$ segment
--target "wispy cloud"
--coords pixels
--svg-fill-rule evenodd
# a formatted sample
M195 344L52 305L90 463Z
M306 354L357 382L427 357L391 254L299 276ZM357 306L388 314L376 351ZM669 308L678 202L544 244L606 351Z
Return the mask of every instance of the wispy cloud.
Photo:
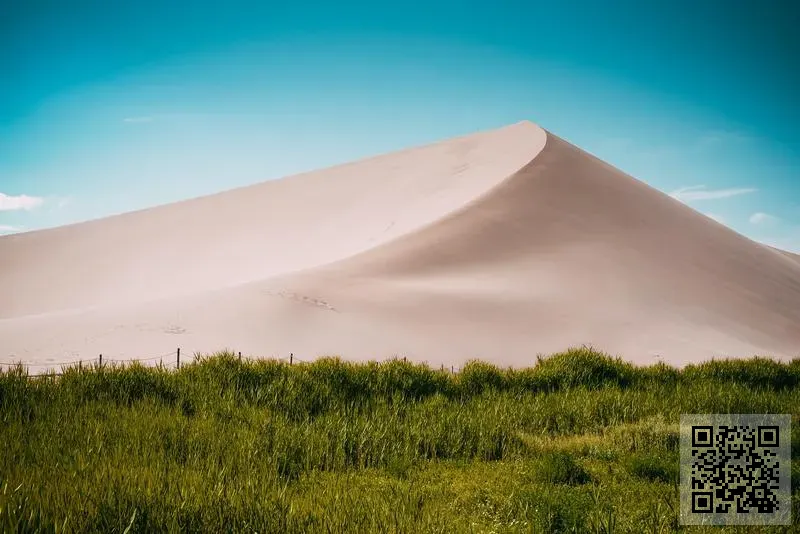
M154 117L150 116L140 116L138 117L128 117L123 119L123 122L128 123L146 123L154 121Z
M689 201L700 200L723 199L741 195L753 193L758 190L754 188L736 188L714 189L707 189L705 185L692 186L682 187L668 194L674 198L684 202Z
M752 214L749 218L749 223L756 225L764 225L773 224L778 221L777 217L766 213L761 212L757 212Z
M23 230L25 228L21 227L6 225L0 225L0 235L10 234L19 232Z
M44 199L42 197L38 197L26 195L18 195L16 196L0 193L0 211L11 211L24 210L28 211L36 208L40 206L44 203Z

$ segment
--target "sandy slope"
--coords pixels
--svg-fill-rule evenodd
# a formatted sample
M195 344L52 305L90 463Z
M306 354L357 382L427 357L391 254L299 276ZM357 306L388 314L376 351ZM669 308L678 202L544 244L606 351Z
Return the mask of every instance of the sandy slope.
M537 354L586 343L645 364L660 359L678 365L713 356L768 353L785 359L800 354L800 261L753 242L527 122L502 129L172 205L79 225L0 239L0 294L12 296L0 302L0 360L15 357L39 364L100 353L126 357L160 354L180 345L185 353L228 348L265 356L339 354L352 359L383 358L400 353L438 366L480 357L506 365L527 365Z
M138 301L220 288L314 266L348 257L425 225L458 208L488 190L530 161L544 145L545 135L532 128L518 125L359 161L319 171L268 182L174 204L50 230L0 237L0 319L71 309Z
M785 256L795 261L796 261L800 262L800 255L790 252L779 249L773 247L769 247L776 251Z

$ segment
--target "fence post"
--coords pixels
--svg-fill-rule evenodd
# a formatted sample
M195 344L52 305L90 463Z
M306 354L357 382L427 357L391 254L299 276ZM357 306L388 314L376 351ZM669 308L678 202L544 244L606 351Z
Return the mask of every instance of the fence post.
M242 360L242 355L240 350L238 353L239 362L243 361Z
M177 350L177 369L180 369L180 347L178 347Z
M100 354L99 357L99 365L102 369L102 354Z
M79 371L83 370L82 369L82 360L79 360Z
M451 365L451 374L454 374L454 367L455 366Z
M290 353L290 365L292 365L293 361L293 353Z

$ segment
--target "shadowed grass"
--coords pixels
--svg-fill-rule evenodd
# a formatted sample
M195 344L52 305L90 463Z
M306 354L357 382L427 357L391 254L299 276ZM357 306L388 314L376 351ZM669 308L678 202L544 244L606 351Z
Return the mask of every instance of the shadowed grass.
M333 358L292 365L269 360L241 361L231 353L199 358L176 371L132 365L68 369L62 377L28 378L21 367L0 374L0 532L213 532L643 532L677 532L678 419L681 413L800 413L800 365L758 358L744 361L713 361L679 370L660 364L640 368L585 347L539 359L528 369L504 369L474 360L456 374L402 361L356 364ZM800 441L800 421L795 414L792 436L795 459ZM800 515L797 480L793 480L795 522ZM760 528L760 532L790 532L787 528Z

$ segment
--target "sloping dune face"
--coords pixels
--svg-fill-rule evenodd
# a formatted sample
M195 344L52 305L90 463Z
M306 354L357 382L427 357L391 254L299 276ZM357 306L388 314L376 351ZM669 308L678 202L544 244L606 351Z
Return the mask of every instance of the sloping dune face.
M774 250L795 261L800 261L800 255L790 252L774 248L775 247L769 247Z
M176 346L205 352L230 347L254 354L340 355L354 359L381 358L402 354L434 364L456 364L476 356L502 365L529 366L537 354L587 343L637 362L663 361L678 365L715 356L747 357L758 353L787 359L800 354L800 261L747 239L528 122L499 130L207 198L83 225L0 240L0 283L14 298L0 305L0 345L10 355L44 364L65 353L109 353L129 355L170 351ZM139 269L106 274L114 262L97 267L91 262L78 263L84 271L38 266L55 247L65 262L83 257L72 248L112 242L110 235L127 237L136 253L112 249ZM168 276L147 261L166 254L190 234L193 255ZM209 212L219 224L221 211L228 220L224 232L203 226L210 236L192 233L179 223L200 225ZM122 287L143 271L158 281ZM91 271L86 295L73 286ZM69 312L32 316L28 314L72 308ZM239 206L222 207L224 198L235 198Z
M468 207L445 217L432 225L325 270L330 279L352 279L354 285L336 284L352 293L360 290L363 307L396 314L400 324L418 323L420 329L447 331L446 339L462 340L483 354L495 354L506 363L517 364L529 358L527 347L548 351L586 342L639 361L657 357L679 364L714 356L744 356L757 353L789 357L800 353L800 270L797 257L757 244L549 133L545 148L531 163ZM308 291L321 291L325 281Z
M51 230L0 237L0 319L65 310L133 302L216 289L320 265L356 254L437 220L495 186L535 157L544 145L545 134L528 123L404 151L165 206Z

